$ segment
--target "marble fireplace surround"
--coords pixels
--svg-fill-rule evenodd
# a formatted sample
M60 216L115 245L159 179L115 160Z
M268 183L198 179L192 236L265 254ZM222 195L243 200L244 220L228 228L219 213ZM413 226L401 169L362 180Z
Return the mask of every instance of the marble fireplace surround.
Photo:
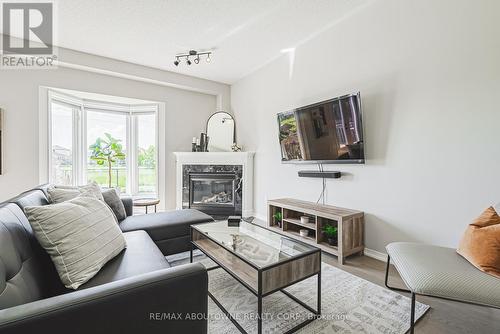
M174 152L176 159L176 209L183 209L183 170L185 165L213 165L242 166L242 217L252 216L254 212L253 201L253 162L254 152Z

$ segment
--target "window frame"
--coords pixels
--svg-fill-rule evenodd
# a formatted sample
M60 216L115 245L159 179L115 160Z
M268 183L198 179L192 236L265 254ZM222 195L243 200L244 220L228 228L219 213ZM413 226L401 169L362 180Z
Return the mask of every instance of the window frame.
M47 118L48 122L47 135L47 155L48 181L52 183L52 135L53 131L52 126L52 103L60 104L72 108L72 123L73 127L72 136L72 157L73 161L72 180L72 185L82 185L87 183L87 149L88 145L87 140L87 115L89 111L111 114L120 114L126 116L126 165L127 171L126 194L133 196L146 196L150 194L139 193L139 182L138 149L137 145L138 141L138 115L155 115L155 145L156 151L155 178L156 180L154 196L159 197L161 192L160 185L159 171L160 159L160 119L159 115L160 111L160 103L152 103L136 104L132 105L106 101L100 101L80 98L48 89L47 98Z

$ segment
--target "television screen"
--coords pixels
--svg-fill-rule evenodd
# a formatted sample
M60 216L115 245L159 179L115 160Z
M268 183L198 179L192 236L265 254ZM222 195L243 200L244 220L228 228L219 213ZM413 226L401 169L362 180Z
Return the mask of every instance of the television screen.
M278 114L279 132L279 140L281 148L282 162L336 163L364 163L364 149L360 93L348 95Z

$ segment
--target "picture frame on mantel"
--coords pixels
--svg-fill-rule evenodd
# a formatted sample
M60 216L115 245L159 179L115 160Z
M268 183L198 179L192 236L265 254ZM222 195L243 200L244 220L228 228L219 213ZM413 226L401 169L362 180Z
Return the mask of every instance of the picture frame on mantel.
M2 137L3 135L4 119L3 111L0 107L0 175L4 174L3 173L3 139Z

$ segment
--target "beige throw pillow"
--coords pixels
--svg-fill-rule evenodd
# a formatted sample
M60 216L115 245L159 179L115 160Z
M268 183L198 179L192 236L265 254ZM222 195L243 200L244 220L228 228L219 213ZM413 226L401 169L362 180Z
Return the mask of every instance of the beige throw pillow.
M86 192L90 192L98 199L102 201L104 200L99 186L96 182L92 182L88 184L83 186L64 186L56 185L47 189L49 195L49 199L52 204L62 203L63 202L77 197L82 193Z
M64 285L68 288L75 289L92 278L106 263L117 255L127 246L121 231L117 224L115 216L105 203L94 198L83 195L62 203L43 206L26 207L25 211L37 239L41 245L49 254Z
M55 204L64 202L73 199L77 197L81 194L79 190L77 189L72 189L52 188L48 188L47 191L49 198L50 203Z

